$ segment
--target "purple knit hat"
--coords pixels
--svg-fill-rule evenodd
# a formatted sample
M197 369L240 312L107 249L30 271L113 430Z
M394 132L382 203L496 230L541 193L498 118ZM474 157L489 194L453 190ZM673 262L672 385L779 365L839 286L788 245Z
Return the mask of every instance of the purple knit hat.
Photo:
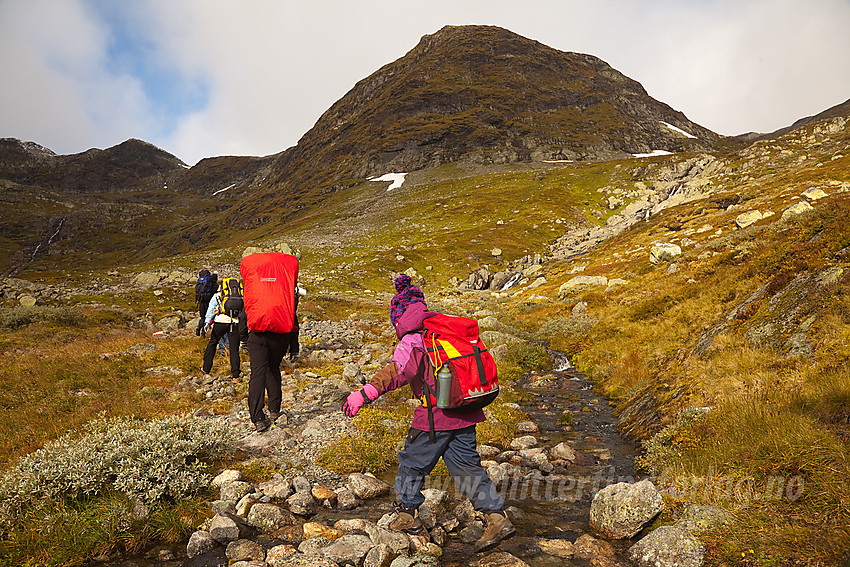
M390 318L393 325L395 325L398 319L408 306L414 303L425 303L424 295L420 288L413 284L410 276L403 274L394 279L394 287L397 293L392 299L390 309Z

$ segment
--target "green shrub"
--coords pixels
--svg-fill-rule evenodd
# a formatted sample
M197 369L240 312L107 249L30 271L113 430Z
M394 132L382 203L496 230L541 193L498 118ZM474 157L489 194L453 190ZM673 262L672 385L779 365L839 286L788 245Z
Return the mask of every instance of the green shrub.
M13 330L39 322L62 326L76 327L82 325L86 319L86 315L77 310L66 307L52 307L34 306L30 307L16 306L9 308L0 308L0 329Z

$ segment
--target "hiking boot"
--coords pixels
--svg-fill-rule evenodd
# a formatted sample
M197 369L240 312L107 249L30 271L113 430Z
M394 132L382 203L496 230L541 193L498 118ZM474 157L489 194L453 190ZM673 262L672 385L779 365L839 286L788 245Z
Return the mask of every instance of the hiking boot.
M475 542L474 549L476 553L488 550L496 546L503 540L512 537L515 533L514 527L503 511L501 512L492 512L485 514L486 525L484 533L480 539Z
M418 510L414 510L413 513L399 506L397 506L395 511L398 517L387 526L392 530L399 531L412 535L420 534L424 530L424 526L420 520Z
M271 426L271 422L267 417L262 420L254 423L255 430L259 433L263 433L269 430Z
M269 411L269 419L273 422L274 422L282 415L282 411Z

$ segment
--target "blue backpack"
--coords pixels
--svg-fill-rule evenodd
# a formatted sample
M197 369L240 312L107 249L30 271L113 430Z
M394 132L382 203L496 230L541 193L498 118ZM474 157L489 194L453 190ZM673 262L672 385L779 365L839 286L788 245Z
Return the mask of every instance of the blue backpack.
M217 274L212 274L207 270L202 270L195 286L196 302L208 302L216 292L217 288Z

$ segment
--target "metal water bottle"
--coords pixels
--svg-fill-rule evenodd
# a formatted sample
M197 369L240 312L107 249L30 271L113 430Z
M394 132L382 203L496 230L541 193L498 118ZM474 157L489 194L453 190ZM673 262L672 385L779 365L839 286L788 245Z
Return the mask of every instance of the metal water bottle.
M437 398L436 407L443 409L450 407L450 403L452 380L452 375L449 367L444 363L440 368L437 374L437 381L436 385L437 393Z

